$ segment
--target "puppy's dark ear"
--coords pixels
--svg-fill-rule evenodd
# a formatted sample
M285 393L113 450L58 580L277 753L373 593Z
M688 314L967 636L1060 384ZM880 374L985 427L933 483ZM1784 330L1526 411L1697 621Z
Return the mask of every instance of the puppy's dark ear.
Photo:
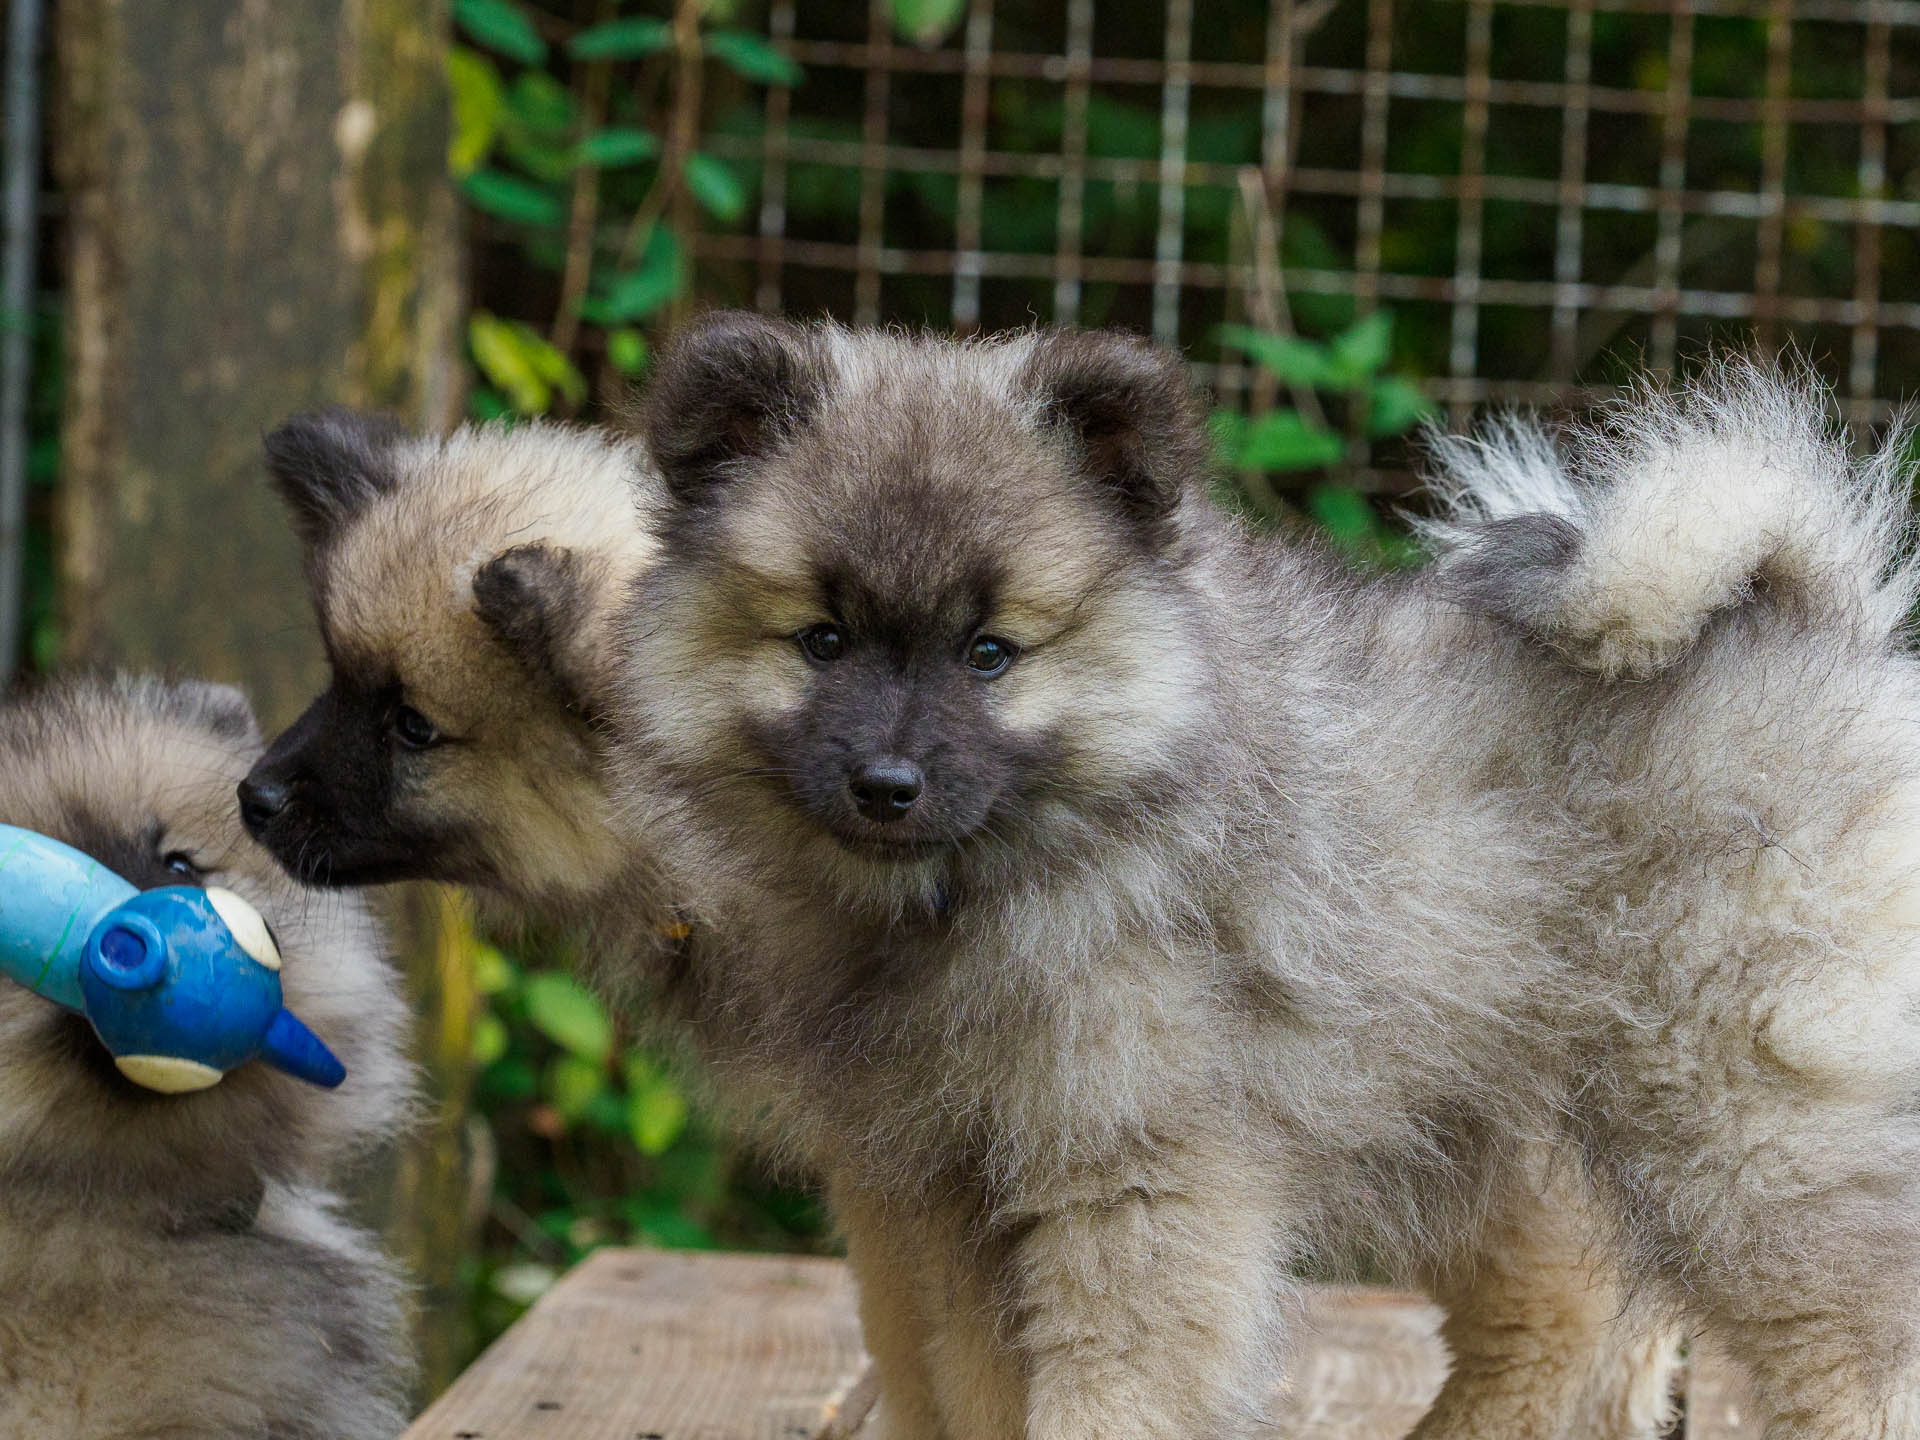
M536 681L546 686L562 703L592 720L598 713L589 631L597 585L605 583L585 557L566 547L533 544L512 548L493 557L476 571L472 583L475 613Z
M1042 423L1069 435L1084 473L1109 488L1131 520L1152 530L1172 515L1189 489L1198 489L1213 462L1204 414L1179 356L1156 348L1142 338L1118 332L1057 331L1040 336L1022 372L1022 385L1041 400Z
M406 436L406 429L390 417L337 409L293 417L264 437L268 467L275 486L290 508L294 526L303 543L310 547L322 542L369 503L398 484L390 453L391 447Z
M262 737L251 704L244 692L231 685L209 681L183 681L170 686L174 698L187 718L204 726L215 734L242 745L259 746Z
M694 505L709 497L735 464L768 452L804 425L825 397L828 367L808 331L789 322L740 311L721 311L702 318L666 349L639 404L639 419L655 460L677 500Z

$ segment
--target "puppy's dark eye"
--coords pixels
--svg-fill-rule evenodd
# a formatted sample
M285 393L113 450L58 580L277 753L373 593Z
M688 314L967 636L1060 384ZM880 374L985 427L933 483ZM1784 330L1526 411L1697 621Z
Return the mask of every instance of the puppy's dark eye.
M839 627L831 624L816 624L798 632L795 638L806 655L817 662L830 663L842 657L846 649L846 639Z
M392 734L403 744L412 749L426 749L438 743L441 737L434 725L423 715L415 709L403 705L396 709L390 722Z
M162 858L162 863L169 872L185 880L196 882L204 878L207 872L189 852L174 850L166 853Z
M996 637L983 635L975 638L971 644L967 653L966 662L969 667L984 677L992 677L1003 673L1016 657L1017 649L1012 643Z

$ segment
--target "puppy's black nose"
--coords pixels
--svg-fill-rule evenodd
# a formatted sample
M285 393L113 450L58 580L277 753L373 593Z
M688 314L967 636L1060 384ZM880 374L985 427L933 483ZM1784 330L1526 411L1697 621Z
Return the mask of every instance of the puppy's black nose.
M238 796L242 819L250 832L257 832L284 811L290 799L289 789L285 784L271 779L257 779L250 775L238 785Z
M849 787L861 814L869 819L883 823L899 819L914 806L924 789L924 774L918 765L899 757L888 756L866 761L855 768L850 778Z

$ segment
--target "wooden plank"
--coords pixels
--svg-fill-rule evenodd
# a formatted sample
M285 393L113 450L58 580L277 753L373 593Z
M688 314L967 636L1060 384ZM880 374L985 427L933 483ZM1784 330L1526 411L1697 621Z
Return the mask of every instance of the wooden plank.
M1326 1289L1311 1296L1305 1318L1306 1336L1276 1394L1272 1412L1274 1434L1326 1440L1396 1440L1410 1431L1437 1394L1445 1378L1448 1357L1438 1336L1439 1312L1421 1297L1384 1291Z
M600 1252L563 1280L412 1426L404 1440L858 1440L876 1390L860 1341L851 1278L837 1261L610 1250ZM1418 1296L1373 1290L1328 1288L1314 1291L1306 1304L1302 1340L1286 1380L1276 1389L1268 1434L1283 1440L1396 1440L1410 1432L1443 1383L1447 1362L1436 1308ZM1701 1354L1696 1344L1687 1440L1759 1440L1744 1393L1730 1369Z
M848 1273L838 1262L804 1258L698 1255L612 1250L599 1252L571 1273L414 1423L403 1440L796 1440L820 1436L854 1391L865 1365Z

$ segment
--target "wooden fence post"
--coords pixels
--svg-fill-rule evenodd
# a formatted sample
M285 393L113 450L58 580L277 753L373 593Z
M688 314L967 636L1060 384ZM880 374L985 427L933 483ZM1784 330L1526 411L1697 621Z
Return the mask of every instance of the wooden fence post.
M251 692L268 733L291 719L322 683L323 665L288 524L264 482L259 436L288 413L333 402L386 408L431 427L454 421L462 393L457 209L445 169L447 0L63 0L56 14L61 97L55 119L56 168L68 203L67 386L57 518L63 652L68 661L175 670L239 682ZM453 1289L467 1192L461 1159L469 1011L445 897L416 896L395 908L426 1026L422 1046L435 1117L370 1200L423 1286L427 1386L443 1385L462 1345Z

